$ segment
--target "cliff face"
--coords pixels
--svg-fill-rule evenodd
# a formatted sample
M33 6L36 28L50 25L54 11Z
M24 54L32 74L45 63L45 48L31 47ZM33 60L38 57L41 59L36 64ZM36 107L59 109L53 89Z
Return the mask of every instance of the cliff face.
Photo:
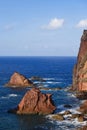
M83 34L81 38L81 41L79 50L77 60L77 62L74 67L73 76L73 90L83 91L87 91L87 30L85 30L84 29Z

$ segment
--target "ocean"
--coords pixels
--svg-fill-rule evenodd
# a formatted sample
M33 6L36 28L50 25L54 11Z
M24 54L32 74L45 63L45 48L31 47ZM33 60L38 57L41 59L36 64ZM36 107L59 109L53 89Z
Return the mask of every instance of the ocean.
M38 88L41 87L45 88L49 88L47 91L46 89L40 90L44 93L51 93L52 95L52 101L53 99L55 105L57 108L55 112L53 113L62 112L68 108L64 108L64 104L69 104L73 107L70 109L69 108L70 111L75 112L75 110L80 102L74 95L74 94L67 91L67 89L71 86L72 82L72 79L73 67L76 62L76 57L0 57L0 130L74 130L79 127L80 127L85 124L85 122L79 123L76 119L72 121L67 120L63 121L57 121L52 119L52 115L51 114L49 115L18 115L6 112L10 109L16 107L24 95L30 88L14 89L6 87L5 86L5 85L9 80L11 76L14 72L18 72L21 74L22 74L28 78L31 78L32 76L36 76L40 77L44 79L44 82L38 81L34 81L35 84L37 84ZM59 88L58 87L62 88L59 90L55 90L55 88Z

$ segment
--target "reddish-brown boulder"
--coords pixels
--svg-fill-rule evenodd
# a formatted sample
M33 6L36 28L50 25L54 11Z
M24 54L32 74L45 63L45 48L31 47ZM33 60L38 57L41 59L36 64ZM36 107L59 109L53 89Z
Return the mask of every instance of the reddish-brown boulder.
M81 38L81 41L78 55L77 59L77 63L76 64L74 67L73 78L73 90L83 91L87 91L87 30L84 30L83 34Z
M79 111L83 113L83 114L87 114L87 99L80 107Z
M8 112L14 112L18 114L49 114L54 112L52 111L54 111L56 107L52 104L51 95L52 94L45 94L41 93L39 89L37 88L32 88L32 89L26 92L26 93L19 104L16 109L11 110Z
M18 87L24 86L22 87L29 86L33 85L33 83L24 76L16 72L11 76L10 81L5 85L8 86L12 86L15 87L13 86Z

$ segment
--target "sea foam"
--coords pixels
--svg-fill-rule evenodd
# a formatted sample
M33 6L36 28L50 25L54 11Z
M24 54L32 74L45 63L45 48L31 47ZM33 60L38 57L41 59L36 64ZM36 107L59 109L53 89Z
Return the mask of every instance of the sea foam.
M12 97L17 97L19 95L15 94L9 94L6 96L2 96L1 99L8 99Z

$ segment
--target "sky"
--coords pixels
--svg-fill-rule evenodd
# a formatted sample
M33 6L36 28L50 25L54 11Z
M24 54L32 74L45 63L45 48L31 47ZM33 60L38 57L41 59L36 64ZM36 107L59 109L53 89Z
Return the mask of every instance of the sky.
M0 0L0 56L77 56L80 44L80 39L84 29L87 29L87 0Z

